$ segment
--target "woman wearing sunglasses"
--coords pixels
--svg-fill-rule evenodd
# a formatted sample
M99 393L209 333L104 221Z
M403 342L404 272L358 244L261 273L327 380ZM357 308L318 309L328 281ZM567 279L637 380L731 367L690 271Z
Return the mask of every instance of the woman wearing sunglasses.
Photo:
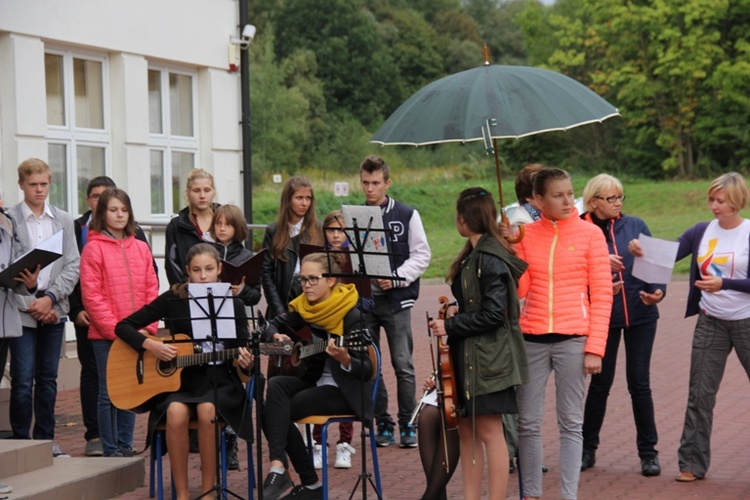
M650 383L650 362L659 314L656 304L664 298L667 286L660 284L649 284L631 275L634 258L628 251L628 243L641 234L651 235L646 223L640 219L622 214L624 198L622 183L612 175L600 174L589 181L583 192L586 211L581 218L598 226L603 232L608 245L611 270L613 277L614 296L605 353L600 373L592 375L584 412L582 465L581 471L594 466L596 451L599 445L599 435L605 415L608 396L614 380L619 344L623 337L626 351L626 379L631 399L637 435L636 443L641 464L641 473L645 476L658 476L661 472L656 450L657 434Z

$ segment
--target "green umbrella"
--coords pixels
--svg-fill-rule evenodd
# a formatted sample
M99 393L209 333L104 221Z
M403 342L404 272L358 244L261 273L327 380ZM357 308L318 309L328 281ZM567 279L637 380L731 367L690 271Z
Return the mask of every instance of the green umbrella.
M453 142L467 142L483 140L489 153L494 151L499 187L501 183L496 139L517 138L552 131L562 131L619 115L618 110L590 89L570 77L553 71L530 67L485 64L479 67L448 76L427 85L406 100L384 123L369 142L385 145L406 145L417 146ZM502 207L502 189L500 188L500 202Z

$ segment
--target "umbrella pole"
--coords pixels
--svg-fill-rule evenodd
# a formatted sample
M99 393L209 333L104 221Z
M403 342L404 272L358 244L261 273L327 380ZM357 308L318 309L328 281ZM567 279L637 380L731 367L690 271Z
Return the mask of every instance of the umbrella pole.
M493 146L496 174L498 185L498 202L501 208L504 207L504 201L503 196L501 175L499 157L497 142L497 139L493 138ZM503 222L507 224L507 219L503 210L502 214Z
M508 228L512 227L504 209L504 201L502 187L502 181L501 176L499 156L497 144L497 139L493 138L493 147L497 180L498 184L498 202L500 207L500 211L502 224ZM517 243L521 241L525 233L524 227L520 225L518 235L512 238L506 237L506 240L511 243Z

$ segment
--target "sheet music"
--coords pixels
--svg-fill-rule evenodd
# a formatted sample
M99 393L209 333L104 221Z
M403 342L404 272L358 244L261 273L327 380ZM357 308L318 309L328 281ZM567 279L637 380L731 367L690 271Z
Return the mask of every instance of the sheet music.
M237 339L233 298L229 283L218 283L189 283L188 288L191 323L193 336L195 340L210 338L212 334L208 298L209 292L213 295L213 299L216 317L217 339Z
M362 243L362 249L366 252L373 252L364 255L365 270L368 276L393 276L388 251L387 238L384 227L381 208L376 206L342 205L341 209L345 220L345 227L350 228L354 226L355 218L360 232L359 238ZM359 256L353 246L352 248L351 259L354 272L359 271ZM353 230L345 230L355 246L357 241ZM370 226L369 235L366 229Z

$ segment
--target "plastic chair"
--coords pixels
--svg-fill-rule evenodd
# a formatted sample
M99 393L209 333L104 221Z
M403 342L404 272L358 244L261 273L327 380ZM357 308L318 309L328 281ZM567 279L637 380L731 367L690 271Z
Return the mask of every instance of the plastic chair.
M158 492L158 500L163 500L163 466L162 462L163 444L166 437L166 423L159 423L155 429L153 438L150 465L149 498L153 498ZM223 487L227 488L227 457L225 424L221 422L220 441L220 451L221 483ZM254 465L251 442L247 442L248 478L248 499L253 500L256 483L254 472ZM252 411L252 407L254 391L254 378L251 378L245 387L248 400L247 411ZM198 429L198 421L190 420L188 429ZM175 499L175 487L172 479L172 499ZM155 487L155 476L157 484Z
M322 441L322 487L324 500L328 500L328 473L327 442L329 424L340 422L361 422L357 415L312 415L296 421L297 424L306 424L307 445L311 461L313 460L313 450L314 442L312 438L312 425L322 425L321 437ZM376 433L373 419L363 424L369 431L372 466L378 495L382 498L382 488L377 455L377 448L375 438ZM372 394L372 400L374 409L378 388L379 375L381 368L381 360L379 351L374 344L369 346L370 350L370 357L376 367L371 380L374 380ZM361 460L367 460L364 455Z

